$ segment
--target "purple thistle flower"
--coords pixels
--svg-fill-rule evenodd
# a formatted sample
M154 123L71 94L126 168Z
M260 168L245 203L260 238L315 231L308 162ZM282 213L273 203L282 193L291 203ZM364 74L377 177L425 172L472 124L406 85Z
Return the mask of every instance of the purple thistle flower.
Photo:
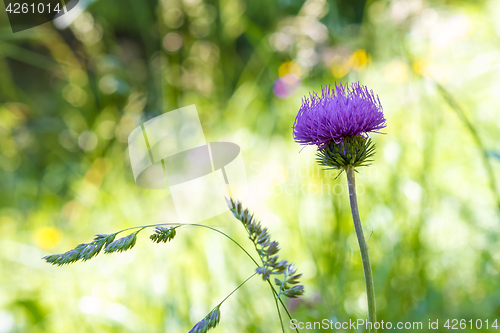
M317 145L320 151L331 141L338 143L342 142L343 138L361 135L366 137L368 132L376 132L386 126L386 119L384 118L382 106L378 97L372 91L358 83L348 84L335 83L335 90L329 86L322 88L321 98L316 92L310 93L310 98L305 97L293 124L293 134L295 142L305 145Z

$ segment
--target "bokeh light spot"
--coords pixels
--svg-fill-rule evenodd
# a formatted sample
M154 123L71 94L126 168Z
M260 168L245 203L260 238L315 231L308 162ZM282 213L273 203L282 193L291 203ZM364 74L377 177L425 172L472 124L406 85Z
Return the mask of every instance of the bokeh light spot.
M293 61L286 61L280 66L278 71L279 77L283 77L287 75L288 74L293 74L299 78L301 74L301 70L299 65Z
M171 32L173 33L169 33L164 37L163 41L163 45L167 51L173 52L177 51L182 47L183 43L182 37L179 34Z
M86 151L92 151L97 146L98 140L97 136L91 131L84 131L79 135L78 140L78 144L80 148Z
M336 55L331 59L330 64L330 68L331 72L335 79L336 78L341 78L348 74L351 68L349 63L349 59L343 57L339 55Z
M355 51L352 54L349 58L349 64L352 69L356 71L360 72L364 70L371 60L371 56L365 51L367 50L360 49Z
M45 250L49 250L53 248L58 245L62 237L62 233L58 228L54 227L43 227L38 229L34 233L34 240L36 245L40 248Z

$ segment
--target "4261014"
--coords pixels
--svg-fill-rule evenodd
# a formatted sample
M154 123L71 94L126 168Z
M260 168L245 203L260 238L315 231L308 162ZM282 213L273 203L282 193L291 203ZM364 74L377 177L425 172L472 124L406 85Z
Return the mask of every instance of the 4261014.
M498 322L498 318L493 321L479 319L475 320L471 319L470 320L462 319L448 319L445 323L443 327L451 330L468 329L474 330L487 329L498 329L499 327Z
M54 7L49 2L48 4L40 3L37 4L33 3L27 4L29 3L9 3L6 9L6 12L14 14L25 14L32 13L30 14L40 13L38 14L47 13L59 13L61 10L58 2Z

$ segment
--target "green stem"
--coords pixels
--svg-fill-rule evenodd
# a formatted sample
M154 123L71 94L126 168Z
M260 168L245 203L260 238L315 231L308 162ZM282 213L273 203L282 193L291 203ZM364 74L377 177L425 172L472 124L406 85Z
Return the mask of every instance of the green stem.
M368 309L369 320L374 326L376 321L376 313L375 296L373 279L370 261L368 251L368 246L366 243L359 215L355 185L355 177L353 168L347 168L346 170L349 192L350 203L353 220L361 254L367 293ZM371 332L377 333L377 330L374 328L368 331Z
M267 281L272 291L276 297L275 298L280 302L284 309L286 313L290 320L292 320L293 319L287 308L284 303L281 299L270 281L270 279L267 279ZM297 327L295 330L298 333L299 333L299 331Z
M229 294L217 305L220 306L235 292L249 280L254 277L257 273L256 271L254 274L253 274L244 281ZM214 308L215 310L215 307ZM213 312L213 309L212 310Z
M276 299L279 300L279 301L285 310L290 320L292 320L292 319L291 315L283 302L280 297L281 293L281 287L279 293L277 292L276 291L269 278L265 281L267 281ZM284 331L283 325L281 317L281 314L279 310L279 306L277 306L278 312L280 317L280 321L282 326L282 330ZM260 253L256 243L253 240L252 242L257 253ZM295 328L296 332L299 333L299 332L298 328ZM264 265L264 263L261 257L262 264L263 263ZM258 264L255 265L259 266Z
M215 228L208 226L200 224L179 224L177 225L186 226L191 226L202 227L207 228L211 230L219 233L224 236L230 240L240 248L255 264L259 267L258 263L256 261L240 244L231 237L225 233Z
M254 263L258 267L260 267L256 260L236 241L231 237L225 233L215 228L208 226L200 224L194 224L172 223L162 223L160 224L156 224L132 227L121 230L115 233L117 234L131 229L142 228L141 230L148 227L153 227L167 225L171 225L180 227L185 226L190 226L201 227L206 228L221 234L230 240L240 248ZM283 307L286 313L290 320L293 319L286 306L283 301L279 297L270 280L268 279L266 280L270 287L275 297L280 303ZM280 318L281 325L284 332L284 330L281 315L278 304L276 304L278 313ZM296 332L299 333L299 331L296 327Z
M130 227L116 232L115 234L118 234L125 231L133 229L141 228L142 229L138 231L140 231L146 228L153 227L169 225L170 226L178 226L176 227L189 226L201 227L206 228L212 230L221 234L230 240L240 248L257 266L259 266L255 259L237 242L235 240L225 233L215 228L205 225L200 224L180 223L161 223L159 224L155 224L139 226Z
M229 294L216 306L219 306L220 307L227 299L241 287L248 281L256 275L259 274L256 272L253 274L244 281ZM278 300L279 299L275 298L275 301L278 314L279 317L282 330L283 333L285 333L284 327L280 310L279 309ZM271 285L271 287L274 293L274 289ZM216 308L214 307L211 311L212 311Z
M260 267L256 261L241 245L228 235L221 231L215 228L208 226L200 224L177 224L183 226L187 226L191 225L194 226L207 228L211 230L215 231L221 234L226 237L234 243L253 261L257 267ZM267 281L275 297L276 306L280 320L281 328L284 333L283 321L282 320L281 313L279 309L278 300L285 310L285 312L291 321L292 317L283 301L281 299L268 278ZM296 327L296 332L299 333L299 331Z
M279 308L278 299L279 298L273 297L275 298L275 302L276 306L280 321L282 332L285 333L285 331L282 318L281 313ZM273 289L274 291L274 288Z
M494 196L496 201L497 209L500 209L500 195L497 188L495 176L494 171L488 156L487 151L480 137L478 132L470 120L469 120L464 111L459 105L452 95L439 83L435 82L442 96L452 109L454 110L465 125L472 136L477 147L481 154L482 159L484 167L486 171L487 176L489 180L489 185Z
M190 225L194 226L207 228L211 230L215 231L221 234L226 237L234 243L253 261L257 267L260 267L258 263L256 261L241 245L228 235L221 231L215 228L208 226L200 224L177 224L181 226L183 226L181 225L188 226ZM292 319L291 315L283 302L276 291L275 290L272 284L269 279L265 280L267 281L275 297L276 302L276 306L280 320L281 328L282 326L282 331L284 332L283 322L277 301L279 300L279 301L285 310L289 318ZM296 332L299 333L298 329L296 329Z

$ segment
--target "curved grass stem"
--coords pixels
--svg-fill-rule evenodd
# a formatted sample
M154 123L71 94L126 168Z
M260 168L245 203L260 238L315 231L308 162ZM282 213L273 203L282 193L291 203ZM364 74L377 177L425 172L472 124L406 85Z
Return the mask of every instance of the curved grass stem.
M244 281L229 294L218 304L218 306L222 305L228 298L242 286L248 281L252 278L258 273L256 272L253 274ZM215 307L214 308L215 310Z
M460 119L464 124L470 133L477 147L481 154L482 160L486 174L488 178L489 184L497 206L497 210L500 210L500 194L497 187L496 182L495 174L489 158L487 150L484 145L482 141L478 131L459 104L448 90L443 86L437 82L435 82L439 91L441 95L448 104L457 114Z
M282 332L285 333L285 331L282 318L281 313L279 308L278 299L279 298L274 297L275 301L276 307L280 321Z
M159 224L156 224L132 227L121 230L115 233L117 234L128 230L140 228L142 229L150 227L163 226L168 225L176 227L183 227L190 226L206 228L210 230L214 231L222 235L227 238L240 248L252 261L257 267L260 267L256 260L235 240L231 237L218 229L206 225L200 224L196 224L174 223L163 223ZM284 328L281 313L279 309L278 300L280 304L281 304L290 320L293 319L286 306L274 288L270 280L268 278L266 281L269 285L273 294L273 298L275 298L276 305L283 333L284 332ZM299 331L296 327L296 332L299 333ZM251 276L252 278L255 274Z

